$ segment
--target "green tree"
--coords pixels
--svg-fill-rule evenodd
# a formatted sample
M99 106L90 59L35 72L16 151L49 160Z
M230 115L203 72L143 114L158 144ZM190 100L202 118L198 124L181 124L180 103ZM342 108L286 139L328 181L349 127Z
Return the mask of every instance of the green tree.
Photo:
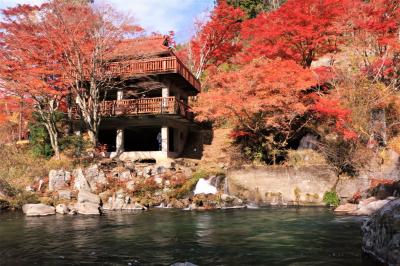
M266 12L274 10L280 7L286 0L227 0L227 3L235 7L235 8L239 7L245 11L246 13L248 18L253 18L257 16L260 12Z

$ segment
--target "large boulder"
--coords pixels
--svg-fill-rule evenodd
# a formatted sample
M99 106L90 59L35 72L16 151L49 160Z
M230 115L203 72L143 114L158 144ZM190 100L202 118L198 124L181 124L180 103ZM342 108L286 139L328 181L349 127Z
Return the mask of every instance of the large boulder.
M362 241L362 248L363 252L379 262L389 265L400 265L400 198L395 200L391 201L384 206L371 217L363 222L362 229L363 238Z
M70 180L71 177L70 172L69 172L62 170L50 170L49 173L49 191L55 191L64 188Z
M87 202L99 205L101 204L101 200L99 196L93 193L84 190L80 190L78 194L78 203L83 203Z
M65 204L59 204L55 207L56 213L63 214L68 214L70 210L69 209Z
M102 170L100 170L97 164L93 164L85 169L84 171L84 175L86 179L89 183L90 187L92 191L96 191L98 186L100 185L104 185L108 184L108 182L104 173Z
M119 172L117 175L118 180L123 181L127 181L131 179L131 174L130 170L126 170Z
M344 214L354 212L358 209L358 205L357 204L345 203L345 204L338 206L334 211L335 213Z
M390 201L388 200L374 200L376 201L369 202L365 204L360 203L357 210L353 212L350 212L350 214L355 215L371 215L380 209Z
M74 170L73 174L74 178L75 176L74 189L81 191L90 191L90 187L89 183L85 177L81 168L79 168Z
M89 202L83 202L81 203L77 203L75 206L75 211L76 209L77 213L87 215L99 215L103 212L101 212L101 207L97 204Z
M98 215L102 213L101 204L102 204L101 200L99 196L90 192L83 190L78 192L78 202L75 206L76 211L80 214L91 215Z
M55 213L55 209L54 207L43 204L39 203L41 204L27 204L23 205L22 209L23 213L27 216L41 216L54 215Z

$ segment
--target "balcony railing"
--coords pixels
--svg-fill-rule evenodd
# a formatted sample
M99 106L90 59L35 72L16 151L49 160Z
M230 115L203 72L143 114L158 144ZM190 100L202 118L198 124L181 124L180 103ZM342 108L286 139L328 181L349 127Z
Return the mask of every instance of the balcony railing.
M156 98L130 99L122 100L103 101L100 106L100 113L102 117L132 116L150 114L155 114L178 115L185 118L189 120L193 120L193 114L189 106L173 97L158 97ZM77 120L79 117L76 108L73 108L73 115Z
M184 78L195 88L200 91L201 87L200 82L196 78L178 58L174 56L169 57L152 58L141 60L132 60L117 62L113 62L108 65L108 70L114 75L127 76L141 74L171 73L178 73Z

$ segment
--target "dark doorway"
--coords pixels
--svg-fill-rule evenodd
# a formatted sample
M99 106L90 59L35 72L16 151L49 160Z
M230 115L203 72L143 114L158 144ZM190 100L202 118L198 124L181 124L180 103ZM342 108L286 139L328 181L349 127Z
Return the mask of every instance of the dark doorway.
M107 151L110 152L116 151L116 129L109 129L105 130L100 130L99 133L98 140L100 145L107 145Z
M125 129L124 142L124 147L125 151L159 151L159 144L157 136L161 132L161 128L153 127L136 127L134 128L129 128Z
M169 143L168 144L169 150L170 152L174 152L175 151L174 134L175 130L171 127L169 127L168 130L168 139Z

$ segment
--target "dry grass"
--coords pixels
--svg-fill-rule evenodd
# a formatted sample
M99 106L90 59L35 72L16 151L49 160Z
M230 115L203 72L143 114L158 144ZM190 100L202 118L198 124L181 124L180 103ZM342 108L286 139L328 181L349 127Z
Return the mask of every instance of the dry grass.
M35 157L31 152L28 146L4 145L0 145L0 157L2 161L0 165L0 177L12 186L18 189L25 189L26 186L32 184L35 179L46 177L50 169L72 169L74 165L74 161L62 155L62 160L39 158L41 157Z
M327 163L323 155L322 154L310 149L304 149L300 150L288 150L288 153L286 163L289 166L293 166L295 167L300 166L321 165L326 165Z
M400 136L398 136L393 138L389 141L389 145L388 146L392 149L399 154L400 154Z

